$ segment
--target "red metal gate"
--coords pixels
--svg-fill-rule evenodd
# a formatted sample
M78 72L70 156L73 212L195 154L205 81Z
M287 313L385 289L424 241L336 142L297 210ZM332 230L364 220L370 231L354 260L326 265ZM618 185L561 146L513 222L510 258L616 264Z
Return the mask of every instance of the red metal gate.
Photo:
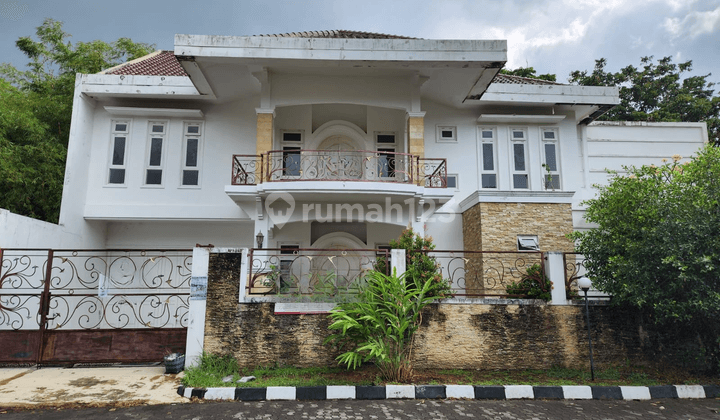
M0 249L0 363L70 364L79 363L128 363L161 361L164 354L185 351L192 250L68 250Z

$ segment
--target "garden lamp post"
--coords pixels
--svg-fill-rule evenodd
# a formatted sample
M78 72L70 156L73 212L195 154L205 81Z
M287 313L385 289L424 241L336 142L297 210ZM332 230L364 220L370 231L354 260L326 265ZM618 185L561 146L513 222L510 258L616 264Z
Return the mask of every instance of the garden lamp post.
M591 376L591 380L594 381L594 366L592 345L591 334L590 319L589 315L588 296L588 291L592 284L591 280L584 276L578 279L578 287L583 290L585 298L585 304L587 324L588 332L589 352L590 356Z

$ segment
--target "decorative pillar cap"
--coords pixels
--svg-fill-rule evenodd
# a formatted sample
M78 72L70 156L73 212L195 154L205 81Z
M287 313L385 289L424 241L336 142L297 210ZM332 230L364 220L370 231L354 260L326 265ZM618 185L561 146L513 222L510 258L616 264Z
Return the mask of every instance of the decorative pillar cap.
M272 108L256 108L256 114L272 114L274 117L275 115L275 109L274 107Z

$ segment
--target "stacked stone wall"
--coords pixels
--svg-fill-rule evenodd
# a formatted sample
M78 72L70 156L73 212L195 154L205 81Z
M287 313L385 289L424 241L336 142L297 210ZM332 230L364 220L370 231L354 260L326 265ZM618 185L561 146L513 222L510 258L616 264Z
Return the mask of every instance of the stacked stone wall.
M588 362L587 330L582 305L556 306L537 304L439 303L430 305L423 314L423 323L415 338L413 354L416 368L509 369L546 368L553 366L583 366ZM274 303L239 303L240 254L211 254L208 281L204 350L215 354L232 354L244 366L284 364L298 366L334 366L338 351L322 343L329 333L330 320L326 314L276 314ZM635 364L648 364L656 355L641 321L631 313L607 306L591 306L592 332L596 360L599 366L628 361Z

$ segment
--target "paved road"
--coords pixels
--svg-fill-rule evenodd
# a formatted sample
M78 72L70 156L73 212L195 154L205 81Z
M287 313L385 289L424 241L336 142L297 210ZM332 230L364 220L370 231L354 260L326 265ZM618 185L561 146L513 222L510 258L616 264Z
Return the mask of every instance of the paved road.
M451 401L428 400L336 401L301 402L292 401L236 402L204 402L189 404L143 406L124 408L97 408L69 410L9 412L0 415L1 419L41 419L45 420L86 419L184 419L193 420L216 419L353 419L498 419L507 420L516 419L539 420L600 419L604 420L645 419L661 420L668 419L720 419L720 399L706 400L605 401L592 400L586 401L479 401L473 400ZM7 410L0 408L0 413Z

